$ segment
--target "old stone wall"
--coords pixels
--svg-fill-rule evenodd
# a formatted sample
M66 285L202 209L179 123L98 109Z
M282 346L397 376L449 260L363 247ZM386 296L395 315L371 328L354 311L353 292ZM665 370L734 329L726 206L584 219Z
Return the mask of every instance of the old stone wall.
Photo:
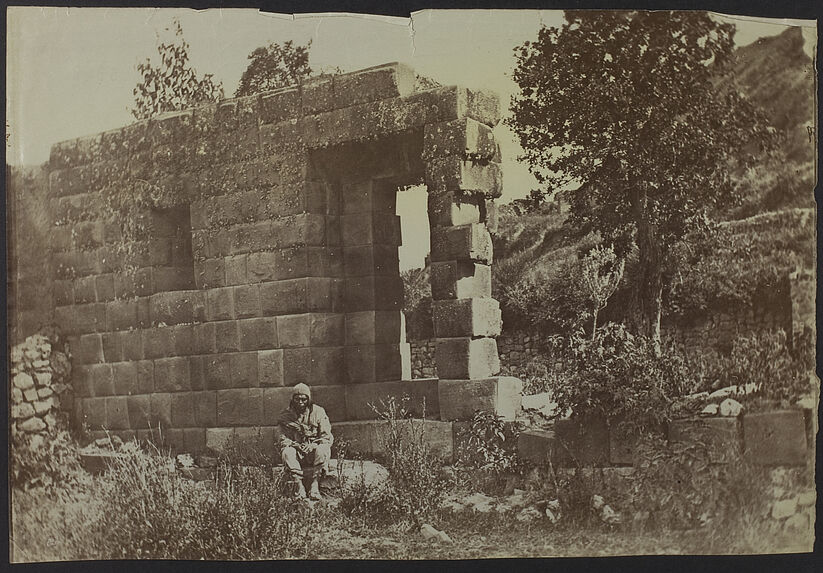
M411 384L410 353L401 312L403 291L398 269L399 219L395 214L395 195L399 186L426 182L429 188L434 251L442 268L439 291L469 288L464 267L478 268L480 278L489 274L490 252L485 224L499 190L499 156L490 128L500 119L496 97L454 86L416 92L414 71L401 65L390 65L348 74L314 79L290 88L165 115L113 131L54 145L48 166L50 194L56 216L52 227L55 318L72 343L77 411L93 431L105 428L123 436L148 436L159 425L171 446L194 452L258 430L270 433L296 382L308 382L333 421L374 418L370 404L390 394L426 398L429 414L443 406L437 379ZM457 342L443 357L468 379L497 374L494 321L476 344L472 328L485 328L477 310L497 303L467 299L444 303L435 326L446 343Z

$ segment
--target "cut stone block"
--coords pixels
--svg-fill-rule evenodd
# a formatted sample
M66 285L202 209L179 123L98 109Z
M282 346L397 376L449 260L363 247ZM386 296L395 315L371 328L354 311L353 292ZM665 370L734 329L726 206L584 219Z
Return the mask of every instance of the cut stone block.
M206 291L206 317L208 321L230 320L235 318L233 288L228 287L212 289Z
M143 355L148 359L162 358L168 356L171 352L173 347L171 328L163 327L158 328L149 328L142 330Z
M204 356L205 386L207 390L214 390L227 389L231 387L231 365L230 354L224 353Z
M217 425L222 426L251 426L259 424L263 414L263 390L255 388L244 388L240 389L217 390Z
M91 430L104 429L107 423L106 410L106 398L86 398L82 400L82 411L84 420L88 425Z
M344 185L342 189L342 198L343 214L383 212L394 215L396 207L396 195L397 189L396 184L394 187L370 180L371 181L360 182Z
M457 260L470 260L485 263L491 263L493 255L491 238L484 224L480 223L453 227L431 227L431 255L434 262Z
M289 406L293 392L292 388L287 387L281 388L267 388L261 389L261 403L262 407L261 420L261 424L276 426L281 412Z
M279 347L276 319L278 317L266 317L262 318L255 318L238 321L239 337L239 344L242 351L273 349Z
M333 311L333 305L332 290L333 278L309 277L260 284L260 291L262 311L264 316L270 316L284 314L296 314L306 312L316 312Z
M403 64L393 63L337 76L334 79L334 86L336 107L346 107L358 104L379 100L410 95L414 90L416 75L412 68Z
M283 386L284 382L283 365L283 350L278 349L276 350L266 350L258 353L258 367L259 385L263 387L270 386Z
M485 379L471 380L453 380L440 379L438 386L440 417L444 420L470 420L477 411L487 412L501 417L505 420L514 420L520 408L521 400L522 383L519 379L512 377L494 377Z
M163 429L171 427L171 394L167 393L154 393L150 395L150 420L152 428L155 430L158 426Z
M343 247L344 267L345 275L349 277L370 276L399 276L399 258L397 246L388 245L361 245L363 246Z
M231 377L231 388L244 388L255 387L259 385L258 370L258 357L256 352L242 352L229 354Z
M594 465L598 466L607 465L609 458L609 445L608 430L605 420L591 420L582 425L578 420L566 419L560 419L555 422L554 430L556 441L554 463L560 466Z
M192 392L195 425L199 427L210 427L217 425L217 397L215 391Z
M259 289L259 285L243 285L235 287L233 295L234 297L234 305L235 313L237 318L248 318L261 316L261 311Z
M736 459L740 451L741 443L740 423L737 417L713 417L709 418L696 418L672 420L668 426L668 439L672 442L694 443L698 442L706 444L709 449L709 456L711 463L727 463Z
M341 242L343 246L384 245L399 245L401 241L401 228L400 217L391 213L380 212L340 215Z
M354 312L368 310L402 310L404 296L402 279L398 276L364 276L345 279L345 307L348 312Z
M346 391L347 387L342 385L322 385L318 386L312 386L312 401L325 409L326 412L332 422L342 421L347 419L346 410Z
M218 454L227 452L229 445L233 443L234 439L235 428L206 428L206 449Z
M108 364L96 364L88 367L93 396L100 397L111 396L115 394L115 389L111 366Z
M155 390L158 392L177 392L191 389L190 384L189 360L184 357L174 357L159 359L154 361L154 378Z
M261 94L260 113L260 118L262 123L277 123L287 119L297 118L300 113L300 92L295 86Z
M286 315L277 317L277 326L279 343L282 348L303 347L307 347L310 343L311 321L311 314L304 314Z
M497 351L496 341L492 338L447 338L445 339L437 339L435 351L435 362L437 366L439 376L443 379L459 380L468 379L480 379L489 378L497 374L500 370L500 363Z
M342 346L345 338L345 315L328 313L314 313L309 315L310 325L310 331L309 338L311 347L326 346Z
M220 353L231 352L235 352L240 350L239 328L237 321L231 320L227 321L222 321L214 323L215 341L215 345L216 351Z
M358 384L411 378L410 351L408 343L394 344L347 346L345 350L346 378L348 383Z
M433 300L432 312L434 333L437 338L477 337L493 337L500 334L502 326L501 311L497 300L490 298L472 298L468 299L446 300Z
M502 189L502 175L499 165L495 163L488 163L482 164L465 160L456 156L428 160L426 167L426 173L425 180L429 193L437 194L446 191L458 191L494 198L499 197Z
M179 392L171 394L171 421L173 426L177 428L187 428L196 426L195 410L194 405L194 396L192 392Z
M771 412L745 414L743 418L743 432L746 455L755 463L761 465L804 465L809 459L809 454L807 449L805 423L802 410L783 410Z
M151 423L150 412L150 396L146 395L127 396L127 403L128 417L131 429L136 430L148 429Z
M125 396L139 393L138 382L138 368L136 363L132 362L118 362L111 365L114 389L115 393L120 396Z
M311 369L309 375L309 383L312 385L328 385L343 384L345 381L345 354L343 346L323 346L321 347L312 347L310 352L311 360Z
M483 223L484 201L482 196L477 195L473 196L453 191L440 191L428 194L428 210L431 226L456 226L479 223Z
M518 438L517 449L517 455L522 460L526 460L538 466L538 467L546 464L552 460L555 444L555 436L553 431L547 430L530 429L521 432Z
M164 323L168 325L190 323L193 319L193 299L196 293L192 291L183 291L179 292L165 292L154 294L149 298L150 310L150 319L154 324Z
M349 346L376 344L387 344L405 342L405 326L403 322L403 315L401 311L380 311L369 310L345 314L345 344Z
M380 420L339 422L332 424L332 432L335 437L335 443L339 446L345 441L348 454L380 457L385 455L387 450L386 439L389 429L389 422ZM454 457L453 423L441 421L429 420L408 419L397 421L398 428L402 435L406 435L408 439L413 440L422 435L422 439L430 449L430 454L445 462L451 462Z
M95 364L104 362L104 358L102 342L102 336L99 334L85 334L80 336L77 347L76 356L81 364Z
M381 382L345 385L345 401L346 419L353 420L362 420L375 419L379 417L378 412L384 411L390 399L394 399L398 406L403 405L409 414L415 417L423 417L425 403L425 417L438 417L439 407L438 381L434 379L416 379L412 380Z
M311 383L311 349L307 347L300 347L298 348L287 348L283 350L283 374L284 384L288 386L292 386L298 383Z
M427 160L453 156L463 159L484 160L491 160L497 155L497 144L494 138L491 127L469 118L463 118L452 121L426 125L424 132L424 141L423 158Z

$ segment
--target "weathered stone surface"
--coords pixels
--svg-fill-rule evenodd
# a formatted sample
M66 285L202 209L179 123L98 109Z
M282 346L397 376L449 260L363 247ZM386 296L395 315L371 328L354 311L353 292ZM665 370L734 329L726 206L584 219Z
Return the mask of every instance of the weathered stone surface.
M392 398L398 406L403 405L409 414L416 417L422 417L425 409L426 418L437 417L440 410L439 405L438 383L436 379L417 379L409 380L356 384L345 385L345 403L346 419L353 420L362 420L375 419L379 417L378 412L383 412Z
M99 334L86 334L80 336L76 352L77 359L83 364L94 364L104 362L102 343L102 336Z
M549 430L530 429L522 432L518 435L517 452L518 457L522 460L526 460L538 466L545 465L553 459L555 443L555 437L554 432Z
M216 321L234 319L235 317L233 290L232 288L227 287L225 288L211 289L206 292L206 318L210 321Z
M132 362L119 362L112 364L112 375L115 393L120 396L125 396L138 393L138 367L136 363Z
M478 337L493 337L500 334L502 326L502 321L499 303L493 298L471 298L469 299L445 300L433 300L432 312L434 333L437 338Z
M495 163L487 163L483 164L461 159L458 155L430 160L426 164L426 185L430 193L435 194L450 191L458 191L468 194L475 194L485 197L495 198L500 196L502 189L502 175L499 165Z
M520 407L522 383L519 379L511 377L495 377L486 379L472 380L451 380L441 379L438 385L439 405L441 420L470 420L476 411L481 411L491 413L501 417L506 420L514 420Z
M34 387L34 381L30 374L23 372L14 375L13 381L14 387L18 388L19 390L24 391Z
M403 323L403 314L399 311L380 311L368 310L358 312L346 313L345 318L345 344L349 346L375 344L385 344L405 342L405 327Z
M289 405L293 391L291 387L284 387L280 388L265 388L261 389L261 403L262 407L261 418L261 424L276 426L281 412Z
M334 384L330 385L324 385L312 386L312 401L317 404L323 407L332 422L342 421L347 419L346 393L347 387L339 384Z
M18 423L18 428L23 431L32 433L36 432L40 432L46 429L46 423L41 419L36 417L32 417L19 422Z
M184 357L174 357L154 360L154 379L155 391L162 392L174 392L190 390L190 380L189 361Z
M492 242L485 225L479 223L454 227L432 227L431 232L431 252L432 260L436 262L458 260L469 260L484 263L492 263Z
M360 245L362 246L343 247L344 266L346 275L351 277L370 276L386 276L393 277L399 275L399 259L397 246L392 245Z
M427 199L430 225L446 227L480 223L484 222L485 206L485 201L482 196L465 194L460 191L439 191L429 194Z
M345 381L345 354L343 346L322 346L318 347L311 347L310 352L310 367L309 380L311 384L322 384L326 385L343 384Z
M279 347L277 325L276 317L265 317L242 320L238 322L239 336L239 348L243 351L272 349Z
M492 160L497 154L497 145L494 138L491 127L469 118L463 118L453 121L426 125L424 132L424 142L423 157L427 160L443 158L449 156L455 156L461 159L484 160Z
M673 420L668 424L668 440L674 442L694 443L698 442L708 444L710 460L714 463L727 463L735 460L740 451L741 445L741 429L739 419L731 417L720 417L708 418L707 417Z
M402 310L404 296L402 279L398 276L363 276L345 279L345 307L348 312L355 312L369 310Z
M410 353L409 345L405 343L397 344L367 345L349 346L345 347L345 364L348 383L357 384L411 378Z
M400 217L388 212L378 211L373 212L346 214L340 216L340 241L343 246L384 245L401 245L401 230Z
M129 422L131 429L137 430L148 429L151 423L150 406L150 397L147 395L137 395L127 397L127 409Z
M235 428L220 428L212 427L210 428L206 428L206 446L207 450L217 453L226 453L229 445L233 442L235 433Z
M554 463L561 466L592 465L607 465L609 457L609 448L608 429L604 420L591 420L582 425L578 420L567 419L558 419L555 423L554 430L556 443L555 450Z
M389 428L388 422L380 420L363 420L332 423L332 431L337 442L345 441L348 446L347 453L352 454L358 454L366 456L381 456L386 454L386 439ZM431 450L431 454L444 461L452 462L454 454L453 428L450 422L427 420L412 419L397 421L400 432L407 435L411 439L422 433L423 438Z
M436 343L435 358L439 376L443 379L459 380L466 379L480 379L492 377L500 371L500 365L496 342L493 338L481 338L475 339L467 338L452 338L438 339Z
M413 93L415 82L415 71L407 65L396 63L392 63L333 77L334 79L335 103L337 107L345 107L378 100L397 97L403 97Z
M106 413L106 428L113 430L126 430L130 429L130 423L128 415L128 406L127 397L116 396L118 397L109 397L105 399L106 403L105 407Z
M261 387L272 386L282 386L284 382L283 355L283 350L277 349L275 350L267 350L258 352L258 368L259 384Z
M749 414L743 415L743 432L746 455L755 463L763 465L802 465L808 461L805 424L802 410L784 410L780 411Z
M264 396L262 389L252 388L217 390L217 424L221 426L250 426L259 424L263 413L262 397Z

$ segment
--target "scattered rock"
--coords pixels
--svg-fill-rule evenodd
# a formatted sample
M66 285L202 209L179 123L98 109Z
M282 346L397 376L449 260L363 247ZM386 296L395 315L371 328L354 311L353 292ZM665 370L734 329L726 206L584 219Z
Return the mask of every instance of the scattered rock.
M608 505L604 505L601 511L601 519L605 524L613 525L621 523L622 519L620 515L612 508Z
M552 510L547 507L544 512L547 519L553 524L557 524L560 519L560 514Z
M735 400L730 398L728 398L721 402L720 407L720 415L728 417L738 417L743 410L742 404Z
M197 465L202 468L212 468L217 467L218 463L218 458L210 456L201 455L197 457Z
M540 512L534 507L530 507L523 508L516 516L516 520L520 522L529 523L537 520L542 517Z
M15 419L27 419L33 417L35 413L34 407L29 403L23 402L12 406L12 417Z
M448 543L452 543L451 539L444 531L440 531L435 528L429 524L423 524L420 529L420 532L424 539L431 541L438 541Z
M38 432L42 431L46 429L46 425L44 421L39 418L35 417L31 417L18 423L18 428L26 432Z
M784 519L794 514L797 509L797 498L788 498L790 499L781 500L774 503L772 507L772 513L771 511L772 518L777 520Z
M176 461L180 468L191 468L195 465L195 461L192 455L187 453L183 453L185 454L180 454L176 456Z
M547 509L548 509L554 512L559 512L561 507L560 502L558 499L554 499L547 502Z
M803 513L795 513L785 520L784 527L787 531L808 531L810 522L808 514Z
M474 511L480 513L487 513L492 511L495 500L491 497L482 493L478 492L461 500L466 505L464 506L469 507Z
M708 404L700 411L701 415L708 415L713 416L718 414L719 408L718 404Z
M815 505L816 499L816 493L813 491L807 491L809 492L804 492L798 495L796 499L799 506L810 506Z
M596 494L592 496L591 503L592 508L599 511L605 506L605 502L602 496Z

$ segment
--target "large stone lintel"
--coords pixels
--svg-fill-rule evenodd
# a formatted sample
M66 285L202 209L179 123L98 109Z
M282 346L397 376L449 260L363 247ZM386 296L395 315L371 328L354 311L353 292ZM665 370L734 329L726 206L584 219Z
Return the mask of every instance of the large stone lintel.
M461 159L468 159L489 161L497 158L498 148L491 127L467 117L452 121L427 125L424 132L424 144L423 157L428 160L450 156L455 156Z
M476 411L481 411L491 413L501 417L505 420L514 420L520 408L522 383L519 379L512 377L491 377L486 379L470 380L440 380L438 385L439 401L441 420L467 420L472 418Z

